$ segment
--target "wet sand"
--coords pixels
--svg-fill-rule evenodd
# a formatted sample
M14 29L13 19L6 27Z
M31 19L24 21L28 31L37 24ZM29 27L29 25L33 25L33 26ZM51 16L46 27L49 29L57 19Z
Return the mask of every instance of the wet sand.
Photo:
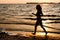
M45 36L39 35L35 36L31 35L29 37L25 36L17 35L9 35L5 33L0 33L0 40L45 40L49 39L47 40L60 40L60 37L59 36L55 36L49 35L48 34L47 39L46 38Z

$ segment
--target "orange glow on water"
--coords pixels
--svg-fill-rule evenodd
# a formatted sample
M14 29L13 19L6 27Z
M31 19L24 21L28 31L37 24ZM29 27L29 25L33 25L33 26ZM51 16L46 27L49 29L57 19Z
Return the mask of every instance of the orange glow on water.
M45 33L41 33L40 32L36 33L36 35L45 35Z

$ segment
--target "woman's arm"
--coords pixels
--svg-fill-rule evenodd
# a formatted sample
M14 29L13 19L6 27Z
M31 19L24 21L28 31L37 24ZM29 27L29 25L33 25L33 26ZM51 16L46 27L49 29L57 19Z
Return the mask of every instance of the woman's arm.
M39 14L43 16L43 13L42 12Z
M36 16L36 14L32 13L32 14Z

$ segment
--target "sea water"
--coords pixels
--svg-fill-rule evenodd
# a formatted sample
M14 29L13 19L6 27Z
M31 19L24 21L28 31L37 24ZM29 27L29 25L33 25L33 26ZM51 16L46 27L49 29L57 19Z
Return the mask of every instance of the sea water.
M37 11L36 10L36 5L38 4L0 4L0 27L1 31L7 32L11 32L14 33L16 31L17 34L19 32L17 31L29 32L33 32L34 30L34 28L36 20L26 19L24 18L36 18L36 16L35 16L31 13L35 13L35 15ZM43 15L58 15L59 16L60 14L60 4L40 4L42 8ZM60 23L48 23L51 22L60 22L60 20L45 20L41 21L44 23L42 24L46 26L43 27L49 32L52 32L55 33L53 32L60 33ZM37 32L43 31L43 30L39 25L37 28ZM42 17L43 18L57 18L55 19L59 18L60 18L60 17ZM44 27L47 26L49 27ZM14 32L12 32L12 31L13 31Z

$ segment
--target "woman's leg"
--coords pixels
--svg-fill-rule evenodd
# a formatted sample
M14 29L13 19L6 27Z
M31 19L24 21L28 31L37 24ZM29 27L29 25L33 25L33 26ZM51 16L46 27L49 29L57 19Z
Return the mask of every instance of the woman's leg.
M38 23L39 22L36 22L34 32L34 34L36 34Z
M43 26L42 22L40 22L40 25L42 29L43 29L47 36L47 32Z

